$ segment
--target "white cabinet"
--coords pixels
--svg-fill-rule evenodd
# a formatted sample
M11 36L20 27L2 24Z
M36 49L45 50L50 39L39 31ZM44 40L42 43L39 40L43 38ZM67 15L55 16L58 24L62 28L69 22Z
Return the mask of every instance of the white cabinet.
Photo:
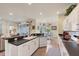
M36 48L39 48L40 45L39 40L39 36L36 40Z
M30 48L29 51L30 49L30 55L32 55L39 47L39 38L35 38L37 39L32 39L34 40L30 41L30 46L29 44Z
M30 50L29 49L30 47L28 43L25 43L19 46L18 47L18 55L21 56L25 56L29 55Z
M8 48L7 51L9 52L7 52L9 56L30 56L31 55L38 49L39 45L39 38L35 38L35 39L29 41L23 44L18 46L8 43Z
M79 24L79 15L78 17L79 13L79 3L76 8L75 6L75 9L68 15L64 21L63 26L64 24L63 29L66 31L78 31L78 27L77 24Z
M8 52L7 52L9 56L17 56L18 54L18 50L17 46L10 44L8 44Z
M19 46L17 46L10 44L9 45L9 56L27 56L29 52L28 45L25 43Z
M33 55L31 54L33 53L35 49L33 48L35 48L34 45L34 41L33 40L29 42L29 55Z
M47 45L47 37L40 37L40 47L43 47Z
M74 15L69 15L64 21L63 26L64 24L64 28L62 28L66 31L71 31L72 29L72 19L74 18L70 17Z

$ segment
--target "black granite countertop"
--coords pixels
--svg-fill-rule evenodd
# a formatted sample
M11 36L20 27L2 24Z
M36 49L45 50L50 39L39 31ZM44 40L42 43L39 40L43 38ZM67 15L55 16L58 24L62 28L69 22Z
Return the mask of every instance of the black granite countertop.
M29 40L27 39L19 39L15 41L16 40L10 41L8 40L9 43L14 45L18 46L25 43L34 39L38 37L36 37L34 38Z
M34 39L38 37L36 37L34 38L29 40L27 39L19 39L15 41L14 39L16 38L7 38L8 42L8 43L12 44L16 46L18 46L25 43Z
M18 46L25 43L29 41L30 40L22 39L20 40L18 40L10 42L8 43Z
M63 41L64 45L66 48L70 56L79 56L79 44L78 44L75 42L74 41L70 42Z
M34 39L38 37L37 36L29 40L27 39L22 39L26 37L12 37L2 38L4 39L9 41L7 42L16 46L18 46L25 43ZM13 39L17 38L17 40L16 41Z

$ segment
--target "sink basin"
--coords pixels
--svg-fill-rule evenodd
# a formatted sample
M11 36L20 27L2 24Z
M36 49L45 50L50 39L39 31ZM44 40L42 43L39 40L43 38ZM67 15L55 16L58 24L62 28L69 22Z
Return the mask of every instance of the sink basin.
M29 36L22 39L30 40L36 38L38 36Z

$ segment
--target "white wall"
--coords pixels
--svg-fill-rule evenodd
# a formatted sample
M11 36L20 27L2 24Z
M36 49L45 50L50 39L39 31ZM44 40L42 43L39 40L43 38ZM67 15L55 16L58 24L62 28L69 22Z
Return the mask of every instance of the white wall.
M58 33L61 34L63 33L63 26L65 18L65 16L63 15L59 15L58 18L58 22L57 20L58 26Z

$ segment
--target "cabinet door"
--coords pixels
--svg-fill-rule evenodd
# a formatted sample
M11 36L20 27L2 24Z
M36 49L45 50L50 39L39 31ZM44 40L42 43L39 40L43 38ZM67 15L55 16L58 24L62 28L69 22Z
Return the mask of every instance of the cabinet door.
M37 38L36 41L36 50L39 46L39 38Z
M22 47L23 53L22 52L23 56L28 56L29 54L29 48L28 44L24 45L23 44L23 49Z
M34 44L33 47L34 47L33 50L35 51L37 48L37 39L35 39L33 43Z
M9 48L8 46L9 49L8 54L9 52L9 56L18 56L18 50L17 46L10 44L8 44Z
M18 55L21 56L28 56L29 54L29 48L28 44L24 43L26 44L22 44L24 45L19 46L18 51Z
M29 48L30 46L29 50L29 52L30 50L29 55L32 55L34 51L35 47L34 44L34 40L33 40L29 42Z
M21 56L29 56L33 54L39 46L39 42L37 38L35 39L34 39L26 43L19 46L18 49L18 55Z
M47 38L45 37L40 37L40 47L46 46L47 44Z
M34 51L38 49L39 45L39 38L35 38L37 39L34 39L34 48L35 46Z
M31 55L37 50L38 46L38 39L36 38L37 39L33 39L33 40L29 42L29 48L30 46L29 51L30 49L29 55Z

